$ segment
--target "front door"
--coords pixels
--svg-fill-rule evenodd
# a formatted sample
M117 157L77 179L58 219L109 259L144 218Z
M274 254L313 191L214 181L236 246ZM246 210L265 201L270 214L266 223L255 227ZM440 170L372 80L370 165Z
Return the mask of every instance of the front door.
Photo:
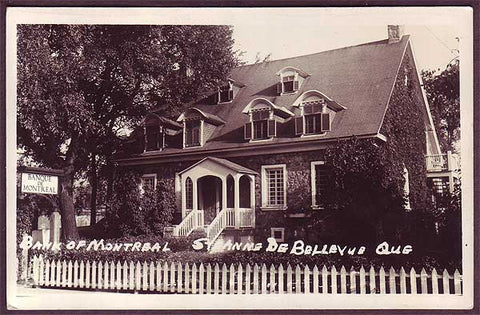
M222 183L220 178L213 176L206 176L198 179L198 184L200 192L199 197L199 208L204 210L204 221L206 225L210 224L216 216L221 209L221 191Z

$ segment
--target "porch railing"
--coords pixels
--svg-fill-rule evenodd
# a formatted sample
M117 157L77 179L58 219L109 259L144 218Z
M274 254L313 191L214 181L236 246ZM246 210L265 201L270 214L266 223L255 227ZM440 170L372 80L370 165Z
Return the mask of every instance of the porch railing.
M228 213L234 213L230 211L228 211L229 209L222 209L217 215L211 223L206 229L207 239L209 246L213 245L213 244L218 237L225 228L227 225L227 219Z
M173 232L173 236L187 236L194 230L200 227L204 227L204 214L203 210L199 210L193 209L182 221L181 223L174 228Z
M239 224L240 228L247 227L254 227L255 225L255 219L254 210L249 208L240 208L238 212Z
M426 155L425 158L427 171L433 172L444 171L454 171L459 169L459 163L457 154L452 154L450 151L446 154Z

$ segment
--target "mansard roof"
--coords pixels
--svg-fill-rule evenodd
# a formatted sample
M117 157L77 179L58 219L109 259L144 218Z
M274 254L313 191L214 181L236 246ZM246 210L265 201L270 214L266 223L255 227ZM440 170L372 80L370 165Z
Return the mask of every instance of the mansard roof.
M401 62L409 44L409 36L405 35L399 42L393 43L384 40L302 56L242 66L233 70L229 77L236 82L241 82L244 86L240 88L231 102L227 103L214 104L206 97L189 105L206 115L217 118L225 123L217 126L205 144L201 147L188 148L188 153L214 150L252 148L259 144L244 140L243 127L250 117L242 112L249 103L257 98L265 99L288 112L299 113L295 101L305 92L315 90L328 97L333 104L339 107L331 126L331 131L312 141L330 141L340 138L355 136L361 137L378 135ZM276 86L279 81L277 72L287 67L301 69L308 73L296 93L278 95ZM296 137L294 133L294 121L290 119L283 122L281 128L285 130L269 141L261 143L264 147L290 143L304 143L313 140L305 137ZM168 148L157 154L166 155L187 153L182 148Z

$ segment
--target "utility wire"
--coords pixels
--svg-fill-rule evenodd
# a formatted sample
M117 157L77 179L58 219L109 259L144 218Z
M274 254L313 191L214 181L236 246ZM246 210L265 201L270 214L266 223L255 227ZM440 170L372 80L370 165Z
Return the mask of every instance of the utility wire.
M448 47L449 46L438 37L425 25L424 26L435 38L436 39L445 47L454 55L455 55L454 51L456 51L456 49L452 49Z

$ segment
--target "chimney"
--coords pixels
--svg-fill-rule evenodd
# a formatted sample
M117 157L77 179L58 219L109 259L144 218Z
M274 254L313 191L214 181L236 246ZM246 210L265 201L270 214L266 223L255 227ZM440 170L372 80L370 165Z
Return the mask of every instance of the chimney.
M402 25L388 25L388 43L394 43L399 42L404 34L404 26Z

